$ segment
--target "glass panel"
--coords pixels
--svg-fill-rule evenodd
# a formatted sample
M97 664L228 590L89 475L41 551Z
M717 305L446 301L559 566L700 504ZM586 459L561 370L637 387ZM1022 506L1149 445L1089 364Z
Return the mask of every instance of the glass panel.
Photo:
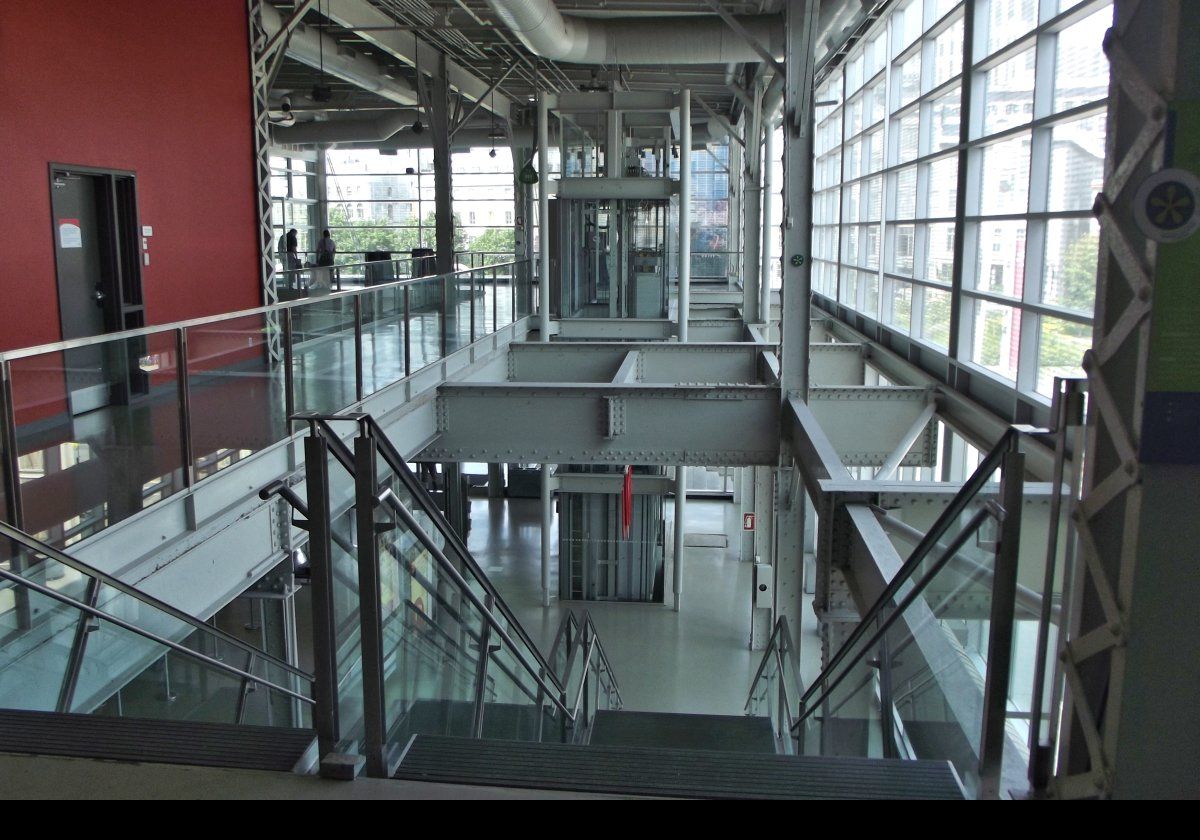
M985 215L1023 213L1027 211L1029 175L1030 136L1026 133L985 147L982 151L981 196L981 213Z
M372 394L404 378L404 288L400 286L389 286L373 291L366 292L359 297L362 316L362 343L363 387L364 396Z
M1045 248L1045 262L1041 293L1041 302L1091 314L1094 308L1099 246L1099 225L1096 219L1062 219L1048 221Z
M920 92L921 72L921 56L918 51L902 63L896 71L895 81L897 90L895 100L895 106L894 110L903 107L917 98Z
M949 291L945 292L930 288L925 288L923 292L922 333L921 337L935 345L944 349L948 347L949 339L951 304L951 297Z
M442 357L442 326L443 322L442 309L442 282L440 278L433 278L412 283L409 287L409 348L411 355L411 371L415 372Z
M1092 346L1092 326L1045 316L1040 316L1039 321L1037 379L1036 390L1047 397L1053 393L1053 377L1083 377L1081 363L1083 355Z
M915 229L913 225L896 225L894 229L894 238L892 252L892 264L888 269L896 273L912 276L914 267Z
M890 298L888 302L888 313L887 322L907 333L910 329L912 297L913 288L911 284L889 279L888 284L890 288Z
M917 192L917 168L913 166L896 172L896 195L895 218L900 219L913 219L916 214Z
M1055 125L1052 130L1049 191L1047 209L1051 211L1082 210L1091 209L1096 195L1102 190L1106 121L1106 115L1102 112Z
M925 279L949 285L952 281L955 237L955 226L951 223L927 225Z
M964 21L960 18L934 39L934 61L932 87L936 87L960 73L963 61L964 27Z
M972 304L973 316L973 341L970 360L1010 381L1015 381L1019 354L1020 324L1021 313L1018 309L982 300L973 300Z
M934 152L953 147L960 142L961 91L958 87L933 100L930 106L931 123L930 130L931 146L930 151Z
M1106 98L1109 84L1109 63L1102 49L1104 34L1113 23L1113 7L1103 8L1059 33L1057 41L1057 52L1054 82L1054 110L1059 111Z
M987 53L989 54L1019 38L1033 29L1037 22L1037 0L1004 0L990 3L988 24Z
M58 547L65 547L130 516L183 488L181 433L175 332L164 332L136 338L107 340L80 348L17 359L11 362L15 429L26 531Z
M897 138L897 152L896 163L904 163L915 159L918 154L919 128L919 111L914 111L899 119L896 124Z
M356 360L353 300L346 295L318 299L292 308L292 345L294 404L296 410L335 413L356 402Z
M113 623L115 619L287 690L310 697L310 682L221 636L178 619L147 602L115 589L68 565L62 564L26 547L12 543L5 549L13 558L7 569L24 580L95 608L102 614L97 616L12 581L0 582L0 667L7 678L0 684L0 707L140 717L270 725L306 726L309 715L301 702L265 684L224 670ZM73 689L68 674L76 674Z
M928 163L928 209L927 216L931 218L953 218L956 211L958 166L956 156L947 156Z
M1031 48L1002 63L986 73L984 103L984 134L988 135L1002 131L1008 128L1030 122L1033 116L1033 102L1035 50Z
M192 447L196 479L201 479L283 439L287 433L284 362L282 356L282 319L264 314L226 320L187 328L188 373Z
M1020 299L1024 290L1026 227L1025 221L987 221L979 224L978 235L975 288L997 294Z

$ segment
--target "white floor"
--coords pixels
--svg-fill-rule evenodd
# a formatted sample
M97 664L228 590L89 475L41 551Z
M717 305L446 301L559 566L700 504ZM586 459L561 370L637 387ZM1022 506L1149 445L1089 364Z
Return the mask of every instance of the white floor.
M762 653L749 651L751 564L739 562L734 549L688 547L685 558L682 606L680 613L659 605L605 602L573 602L571 606L590 610L619 683L625 708L635 710L742 715L750 680ZM472 526L468 546L532 636L548 651L563 612L556 598L548 609L541 606L539 501L532 499L494 500L472 499ZM687 533L724 533L724 511L730 502L690 500L687 509ZM552 591L557 591L557 534L554 538Z

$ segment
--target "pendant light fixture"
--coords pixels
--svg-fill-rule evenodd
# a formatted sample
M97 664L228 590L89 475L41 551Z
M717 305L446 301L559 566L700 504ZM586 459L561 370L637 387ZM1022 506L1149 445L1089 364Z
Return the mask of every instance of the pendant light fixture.
M321 18L318 24L319 68L319 78L311 90L311 97L314 102L319 103L329 102L332 98L332 89L325 81L325 75L323 63L323 48L325 20L320 3L317 10Z
M489 157L494 159L497 155L495 147L495 141L497 133L497 128L495 116L494 101L496 83L494 82L491 88L490 100L491 122L491 128L489 135L491 142L491 148L489 153Z
M411 128L412 132L417 135L422 134L425 128L421 120L421 101L422 79L420 70L419 51L419 44L416 27L413 27L414 49L414 58L416 74L417 106L417 116Z

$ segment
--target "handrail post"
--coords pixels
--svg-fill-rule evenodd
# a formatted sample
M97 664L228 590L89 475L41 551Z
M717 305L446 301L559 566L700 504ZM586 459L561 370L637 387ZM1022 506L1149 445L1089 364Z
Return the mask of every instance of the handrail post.
M179 414L183 484L186 489L194 485L194 456L192 442L187 334L185 328L178 328L176 332L177 382L180 409Z
M447 285L450 281L451 275L441 275L439 284L441 291L441 311L442 315L441 322L441 357L444 358L447 354L448 343L449 323Z
M364 397L363 382L364 378L363 363L363 329L362 295L357 293L353 298L354 343L355 385L355 402L361 402Z
M468 275L470 279L469 284L470 314L470 339L469 343L473 343L476 339L476 285L475 270L471 270ZM457 290L457 280L455 280Z
M411 313L410 292L411 286L405 285L403 289L403 358L405 377L410 376L412 372L411 331Z
M386 700L383 669L385 653L383 646L382 598L375 513L376 442L363 423L354 444L355 472L355 499L359 597L364 715L364 747L367 775L374 778L390 778L387 754Z
M292 418L296 411L294 383L293 336L293 324L292 307L284 308L283 328L284 372L286 433L290 436L292 432Z
M67 713L71 711L90 632L95 628L93 624L95 620L90 614L82 612L78 617L68 662L56 708L59 713ZM85 603L95 608L100 588L100 579L90 578L85 593Z
M492 304L492 332L499 330L498 313L498 292L497 269L494 265L491 270Z
M329 444L313 424L304 444L306 465L306 490L310 515L308 520L312 602L314 669L314 698L313 723L317 733L319 756L322 761L322 774L327 773L323 759L336 753L340 738L339 724L336 631L333 594L334 580L332 564L331 512L328 465ZM327 772L337 774L332 765Z
M890 652L886 633L880 639L878 651L879 663L878 673L880 696L880 718L883 753L884 758L899 758L896 745L895 723L892 710L894 697L891 670Z
M12 386L12 366L10 361L1 361L0 366L0 433L0 447L3 451L4 465L4 488L7 505L6 519L17 528L24 530L23 507L21 503L21 489L18 444L15 425L15 409Z
M991 606L979 758L980 798L995 799L1000 797L1006 734L1006 715L1010 678L1022 514L1025 455L1019 450L1020 436L1012 435L1002 463L1000 498L1004 513L996 548L991 600Z
M479 643L479 657L477 664L475 677L472 737L478 739L483 737L483 733L486 699L486 681L491 652L491 624L483 620ZM490 615L494 604L494 599L489 592L484 598L485 607Z

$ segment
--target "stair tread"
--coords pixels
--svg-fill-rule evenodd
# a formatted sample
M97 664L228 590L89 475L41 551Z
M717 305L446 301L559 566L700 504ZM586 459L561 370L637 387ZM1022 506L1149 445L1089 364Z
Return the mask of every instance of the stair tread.
M313 730L189 721L158 720L17 710L0 710L0 752L41 754L122 761L149 762L264 770L291 771L316 737Z
M420 735L413 738L394 777L419 781L666 797L717 798L901 798L962 799L962 791L954 771L946 762L771 755L697 750L676 750L621 746L583 746Z
M775 754L775 740L769 720L763 717L689 714L605 710L596 713L590 739L592 745L615 746L646 746L676 749L709 750Z

